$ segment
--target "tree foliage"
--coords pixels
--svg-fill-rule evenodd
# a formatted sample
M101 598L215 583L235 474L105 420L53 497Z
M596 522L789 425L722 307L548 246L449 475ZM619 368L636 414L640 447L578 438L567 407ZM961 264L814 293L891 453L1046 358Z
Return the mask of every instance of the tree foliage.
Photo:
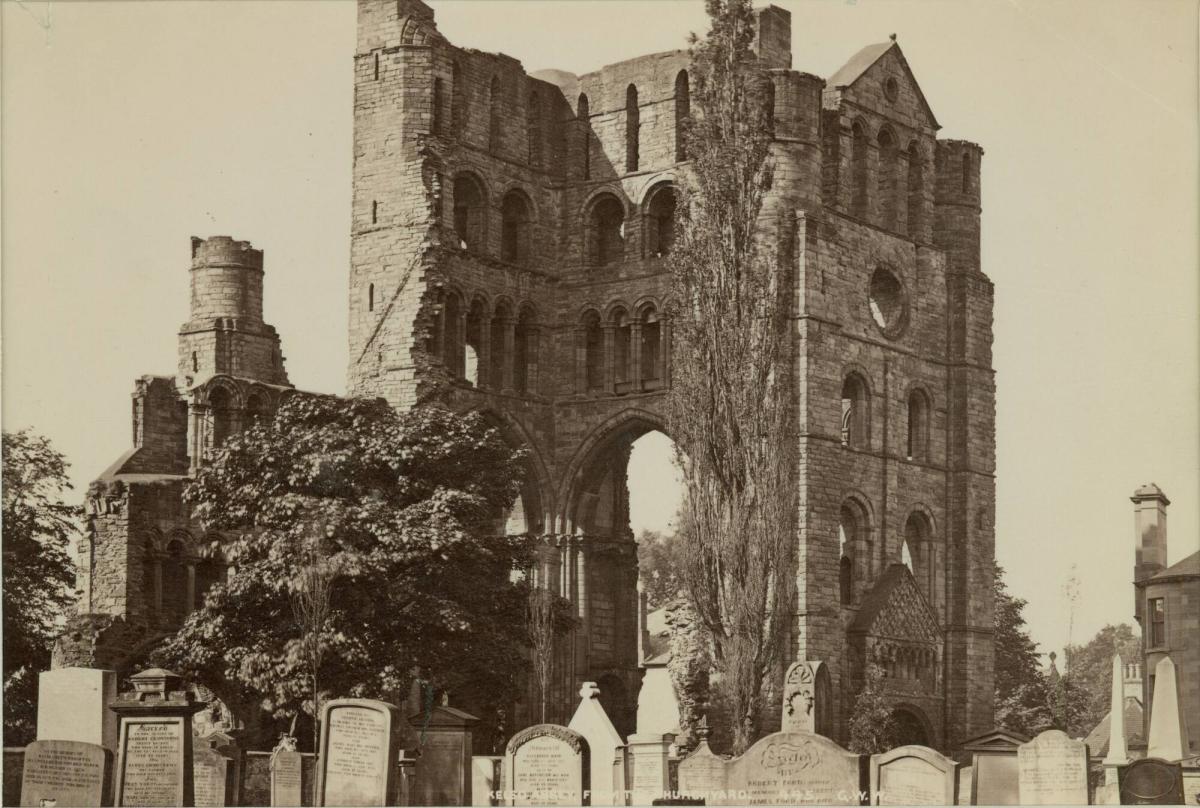
M1091 731L1109 711L1111 696L1112 658L1119 653L1126 662L1141 659L1141 639L1128 624L1122 623L1117 625L1105 625L1087 644L1067 646L1064 650L1066 658L1066 674L1063 678L1069 680L1070 689L1076 693L1079 703L1077 712L1068 723L1067 732L1074 737L1085 735Z
M3 568L3 664L5 707L4 716L5 745L21 745L32 740L35 729L37 673L49 668L51 651L59 621L71 601L75 569L69 554L69 539L76 534L80 507L62 503L63 492L72 489L67 476L68 463L45 438L24 430L3 433L3 502L2 525Z
M526 668L524 622L526 587L512 573L527 568L533 559L528 538L499 536L499 517L518 495L521 459L479 415L460 416L430 406L399 415L382 400L344 399L297 394L284 401L275 417L230 438L190 485L185 496L203 525L228 535L222 551L231 565L226 581L210 589L203 604L156 655L158 661L202 682L232 704L261 708L281 719L312 708L313 660L323 694L404 700L415 674L468 708L475 699L491 710L517 697L518 679ZM292 612L293 596L304 588L314 560L300 551L321 535L322 566L332 573L327 610L317 633L298 631Z
M1027 602L1012 595L1007 589L1002 566L995 564L993 580L995 604L994 620L995 688L994 710L996 724L1009 730L1031 736L1051 726L1050 693L1045 675L1040 668L1037 646L1029 636L1023 612Z
M648 608L652 610L663 608L680 597L685 588L683 572L685 541L678 533L667 534L644 529L637 539L639 579L647 596Z
M758 735L768 678L776 673L788 628L792 580L790 561L796 513L794 440L789 439L791 391L786 354L787 276L763 202L773 179L764 116L766 77L753 55L754 19L749 0L707 0L711 29L703 39L693 38L690 76L697 113L685 132L690 169L683 178L675 244L669 256L674 300L670 428L677 447L686 493L684 512L687 522L684 576L689 598L709 639L716 698L729 709L734 752L743 752Z
M864 680L856 699L848 721L850 751L862 754L877 754L888 750L893 746L894 724L891 705L883 691L884 671L875 663L868 663L864 671Z

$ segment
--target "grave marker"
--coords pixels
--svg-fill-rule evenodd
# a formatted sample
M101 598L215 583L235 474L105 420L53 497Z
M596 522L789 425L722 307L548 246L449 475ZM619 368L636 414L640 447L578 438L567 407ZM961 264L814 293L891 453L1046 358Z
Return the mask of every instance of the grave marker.
M503 757L497 756L477 756L472 758L472 806L489 806L495 804L493 799L492 792L500 790L500 769L502 765Z
M424 726L424 738L416 764L415 782L410 804L421 806L468 805L472 802L472 774L471 761L473 750L472 727L479 721L476 717L446 705L438 705L427 711L409 717L410 726Z
M811 732L828 736L831 731L831 688L828 668L820 661L794 662L785 673L782 709L781 730L787 732Z
M209 743L200 739L193 739L193 757L194 805L198 808L220 808L235 804L233 792L234 780L233 774L234 760L218 751Z
M1153 698L1150 710L1147 756L1170 761L1178 761L1184 757L1188 734L1180 704L1175 665L1169 656L1164 656L1155 666Z
M876 805L954 805L957 797L960 764L927 747L915 745L905 745L881 754L872 755L870 761L871 802Z
M506 747L504 781L504 803L515 806L534 805L588 805L590 801L591 779L590 751L586 739L580 734L562 726L550 724L539 724L526 729L511 738ZM607 769L608 764L602 761L600 765Z
M397 768L399 752L396 733L398 710L394 705L370 699L337 699L326 702L322 707L317 788L314 802L319 806L381 806L394 804L397 796Z
M115 753L118 741L118 718L108 707L117 697L116 673L108 670L73 667L65 667L39 673L38 689L37 740L72 740L101 745Z
M205 707L184 690L179 676L156 667L130 677L135 689L132 693L122 694L111 706L120 718L120 725L114 795L116 806L175 806L194 805L191 715Z
M647 733L630 735L628 739L628 762L630 770L628 790L632 793L631 804L638 805L651 804L654 800L666 799L670 793L670 774L668 766L669 749L674 740L674 734Z
M711 750L707 741L707 726L701 725L701 742L695 750L678 764L678 790L682 798L708 799L712 795L727 791L727 762L725 758L715 755Z
M1046 730L1032 740L1018 747L1018 796L1022 805L1088 805L1088 751L1085 743L1071 739L1061 730Z
M962 749L972 755L973 774L971 785L971 805L1008 805L1019 804L1017 747L1030 740L1024 736L1001 729L995 730L964 742Z
M25 747L21 787L20 805L38 808L45 804L55 804L61 806L98 806L106 804L112 757L111 752L100 745L70 740L43 740L33 742Z
M1120 804L1127 805L1158 804L1158 805L1184 805L1182 766L1178 763L1155 758L1146 758L1134 761L1119 769Z
M272 752L269 769L270 773L270 800L272 806L299 806L302 802L303 757L296 749L296 739L286 735L281 738L280 742Z
M626 786L626 746L600 702L600 688L593 682L584 682L579 692L580 702L567 727L582 735L588 743L589 757L592 764L592 786L591 805L596 806L623 805ZM620 764L605 767L601 761Z
M860 756L849 752L823 736L814 734L781 732L766 736L751 746L744 755L728 762L729 801L743 804L784 805L800 804L859 805L866 785L863 781Z

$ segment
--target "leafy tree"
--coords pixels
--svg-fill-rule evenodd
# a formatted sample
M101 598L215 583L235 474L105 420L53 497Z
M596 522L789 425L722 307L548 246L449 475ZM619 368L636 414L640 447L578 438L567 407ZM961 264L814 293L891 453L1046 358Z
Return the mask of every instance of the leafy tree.
M68 463L45 438L25 430L3 433L3 510L2 515L3 601L4 745L22 745L33 740L36 728L37 673L50 667L51 650L59 621L73 597L69 588L74 583L74 566L68 552L69 539L76 534L80 507L62 503L62 494L71 488L67 475Z
M1050 727L1053 722L1051 711L1051 692L1044 674L1040 667L1037 646L1029 636L1023 611L1027 601L1013 596L1007 589L1002 566L995 564L993 580L995 603L994 627L995 677L995 721L997 725L1018 733L1032 735Z
M857 696L848 721L850 750L860 754L877 754L892 748L895 729L892 709L883 691L884 671L875 663L868 663L864 672L864 682Z
M1065 678L1080 702L1078 714L1069 724L1067 732L1074 737L1088 734L1110 709L1112 660L1114 654L1120 654L1124 660L1141 659L1141 639L1128 624L1122 623L1117 625L1106 625L1088 642L1082 646L1070 645L1064 649L1067 663Z
M398 414L382 400L346 399L297 394L284 401L275 417L230 438L190 485L185 496L206 528L226 532L227 580L209 590L204 603L156 655L156 660L204 683L236 709L262 709L281 720L313 709L312 687L319 680L322 693L403 700L416 674L485 719L518 696L519 677L526 670L525 587L513 574L533 561L529 538L498 535L499 517L518 495L521 459L479 415L460 416L432 406ZM321 567L330 574L328 608L319 608L319 631L299 630L292 614L293 597L311 584L313 536L320 537Z
M648 607L652 610L662 608L678 598L685 589L683 577L683 552L685 543L678 533L666 534L644 529L637 539L639 576L647 596Z
M754 21L750 0L707 0L711 29L703 39L692 37L691 79L698 111L685 132L691 170L683 177L675 244L667 259L672 273L674 353L669 418L686 490L684 512L687 522L684 574L688 595L709 640L715 700L729 709L734 753L742 753L759 734L770 677L777 675L783 654L793 592L791 558L796 515L794 439L789 438L791 390L786 348L789 281L785 262L780 261L763 203L773 180L765 113L767 77L753 53Z

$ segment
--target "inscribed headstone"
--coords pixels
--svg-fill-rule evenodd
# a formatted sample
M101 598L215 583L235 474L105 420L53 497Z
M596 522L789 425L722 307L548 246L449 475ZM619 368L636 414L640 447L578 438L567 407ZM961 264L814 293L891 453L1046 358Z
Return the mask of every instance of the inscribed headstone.
M396 781L398 746L395 733L397 709L393 704L368 699L340 699L327 702L322 708L317 797L316 804L322 806L382 806L391 804L396 795Z
M727 788L726 759L712 753L706 739L694 751L678 764L678 791L683 797L704 799L711 804L716 804L718 793L723 795Z
M512 805L581 805L586 792L590 792L591 770L590 750L583 736L565 727L551 724L539 724L521 731L507 743L505 759L505 803ZM608 767L604 761L601 766Z
M185 776L185 737L183 724L175 720L147 718L127 720L122 727L120 746L120 783L115 802L122 806L167 806L184 804Z
M272 806L299 806L302 801L302 772L303 760L301 754L295 749L295 738L284 737L271 754L270 763L270 802Z
M794 662L786 672L784 679L781 730L787 732L812 732L828 736L831 729L828 718L832 707L828 668L820 661Z
M971 805L1010 805L1019 804L1017 752L1018 746L1028 741L1027 737L1001 729L996 729L963 743L963 750L972 755L973 773L971 787Z
M860 756L846 751L831 740L817 734L781 732L766 736L750 747L744 755L729 761L728 790L736 793L738 802L767 805L787 805L799 803L818 803L832 805L859 805L864 787L860 770Z
M909 745L871 756L870 771L872 803L878 805L953 805L957 796L959 764L934 750L923 746Z
M220 808L234 803L231 792L233 785L233 760L202 741L193 738L194 805L198 808Z
M1086 744L1072 739L1060 730L1046 730L1032 740L1018 747L1018 796L1022 805L1088 805L1088 753Z
M1134 761L1119 770L1120 804L1125 805L1156 804L1161 805L1183 805L1184 801L1182 766L1178 763L1155 758L1146 758Z
M628 789L631 793L631 803L638 805L650 804L655 800L661 800L670 796L670 776L668 760L670 746L674 741L674 734L632 734L628 739L628 763L630 770Z
M110 751L99 745L77 741L40 740L26 746L22 776L20 805L36 808L48 804L63 806L98 806L104 804L108 784L112 755Z
M118 717L108 706L117 696L116 674L109 670L74 667L65 667L39 673L38 682L38 703L37 736L38 740L71 740L101 745L115 753L118 741Z

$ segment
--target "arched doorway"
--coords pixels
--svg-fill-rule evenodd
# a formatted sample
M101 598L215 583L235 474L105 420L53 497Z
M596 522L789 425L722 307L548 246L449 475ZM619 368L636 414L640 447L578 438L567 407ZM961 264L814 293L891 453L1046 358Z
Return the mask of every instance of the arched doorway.
M893 746L910 745L917 745L930 746L931 738L925 721L915 708L905 706L895 708L891 713L893 728Z

